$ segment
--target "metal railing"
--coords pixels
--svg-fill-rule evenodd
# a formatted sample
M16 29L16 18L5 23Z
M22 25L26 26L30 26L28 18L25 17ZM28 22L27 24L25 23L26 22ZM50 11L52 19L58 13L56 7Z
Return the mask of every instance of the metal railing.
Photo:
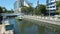
M37 16L25 15L26 18L32 18L33 20L33 18L37 19L41 19L49 21L53 21L60 22L60 19L51 17L47 17L43 16L44 17L40 16Z

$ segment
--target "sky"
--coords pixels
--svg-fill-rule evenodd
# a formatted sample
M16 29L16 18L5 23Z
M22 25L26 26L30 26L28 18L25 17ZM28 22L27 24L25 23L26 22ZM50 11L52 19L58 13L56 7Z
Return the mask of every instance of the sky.
M17 0L0 0L0 6L4 7L9 10L14 9L14 2ZM33 3L33 7L35 7L37 4L37 0L27 0L32 3ZM46 4L46 0L39 0L39 4Z
M37 3L37 0L29 0L29 2L33 3L33 7L36 7ZM39 0L39 4L44 4L45 5L46 4L46 0Z

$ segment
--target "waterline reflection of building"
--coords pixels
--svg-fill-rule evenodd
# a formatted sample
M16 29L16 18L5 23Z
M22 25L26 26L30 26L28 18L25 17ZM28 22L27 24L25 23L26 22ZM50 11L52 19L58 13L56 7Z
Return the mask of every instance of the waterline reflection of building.
M18 21L17 19L18 24L17 22L18 27L20 30L21 34L60 34L60 29L59 31L60 28L56 27L56 28L52 26L47 27L42 25L40 21L40 23L41 25L36 24L39 22L34 23L36 22L26 21L28 20ZM19 25L19 23L20 23L20 24Z

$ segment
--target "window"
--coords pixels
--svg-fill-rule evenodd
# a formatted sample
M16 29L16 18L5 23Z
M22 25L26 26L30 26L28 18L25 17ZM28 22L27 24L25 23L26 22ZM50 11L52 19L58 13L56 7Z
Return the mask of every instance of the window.
M50 0L53 1L55 0Z

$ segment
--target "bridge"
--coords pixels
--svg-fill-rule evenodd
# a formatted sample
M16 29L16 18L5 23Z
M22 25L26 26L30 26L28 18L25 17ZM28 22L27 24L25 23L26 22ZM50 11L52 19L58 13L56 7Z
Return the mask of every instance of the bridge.
M19 14L12 13L8 14L9 13L3 13L2 15L4 18L9 17L15 17L19 15Z
M20 14L11 13L7 14L9 13L3 13L2 16L16 16Z

